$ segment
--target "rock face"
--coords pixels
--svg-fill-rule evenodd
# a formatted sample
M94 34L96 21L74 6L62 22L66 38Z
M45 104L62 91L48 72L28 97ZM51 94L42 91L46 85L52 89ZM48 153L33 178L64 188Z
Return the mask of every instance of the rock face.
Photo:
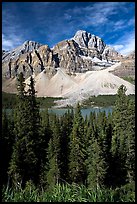
M23 54L28 53L32 51L37 50L41 45L42 44L32 41L25 41L22 45L18 47L11 51L3 53L2 58L2 62L11 61L9 60L15 59L19 59L17 58Z
M84 48L93 49L97 50L100 54L102 54L104 49L106 45L101 38L97 37L99 36L92 35L89 33L88 33L85 31L79 30L81 31L77 31L74 37L73 36L74 41L78 43L80 47Z
M9 79L14 79L21 72L23 72L26 79L33 74L37 75L43 71L48 74L49 77L52 77L56 72L56 68L60 68L64 69L66 73L70 74L77 73L81 73L93 70L93 66L95 63L95 57L101 62L103 60L110 61L117 60L121 60L122 56L117 52L113 49L107 46L102 39L85 31L80 30L76 32L76 33L72 39L62 41L55 45L52 49L47 45L43 45L39 43L32 41L26 41L20 46L10 51L2 51L2 75L3 83ZM96 62L97 64L97 59Z
M130 55L124 57L121 61L121 65L116 68L112 73L116 75L116 76L123 77L130 77L134 79L135 81L135 51L133 51L133 52L129 54Z

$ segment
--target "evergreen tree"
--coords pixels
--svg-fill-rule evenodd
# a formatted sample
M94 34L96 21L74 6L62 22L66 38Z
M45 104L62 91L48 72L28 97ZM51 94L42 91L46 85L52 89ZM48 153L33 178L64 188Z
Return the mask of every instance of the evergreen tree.
M107 118L106 133L106 147L104 152L105 154L105 158L108 166L105 180L105 184L109 187L113 185L112 180L111 164L112 158L111 150L112 136L113 129L112 126L112 115L113 114L109 113Z
M38 156L38 145L39 137L38 133L39 129L38 122L39 124L39 119L38 108L35 99L35 93L33 80L31 79L29 94L29 96L28 97L25 91L25 86L23 74L22 73L19 75L18 82L18 100L17 107L15 113L15 126L14 130L15 136L15 142L11 161L10 163L9 174L12 180L12 185L17 185L18 182L25 186L26 181L31 180L36 184L38 182L39 170L39 164L37 154Z
M61 151L60 142L61 144L60 137L60 129L59 120L58 120L55 115L54 118L52 122L52 136L50 140L49 139L48 154L48 168L46 172L47 174L47 183L49 188L53 187L56 184L60 181L61 175Z
M127 132L128 128L127 129L128 125L129 122L127 118L128 112L128 99L126 95L126 87L122 85L121 85L118 90L115 106L113 113L113 124L112 143L111 149L112 155L112 176L113 186L114 184L117 186L124 184L126 181L126 170L125 163L127 155L127 140L128 136Z
M88 149L88 157L87 161L88 177L87 179L88 185L90 188L94 188L97 189L104 186L104 182L106 175L107 165L105 161L104 156L102 149L98 143L97 139L94 140L96 141L91 141L90 145Z
M104 179L104 184L106 185L110 185L110 180L111 182L110 175L110 170L111 172L110 168L111 154L111 146L112 134L112 130L111 125L110 114L108 118L107 117L105 112L100 112L98 115L97 119L98 129L97 127L98 131L98 137L97 139L100 146L102 150L103 155L102 155L107 166L106 173L106 177Z
M73 113L72 111L71 113L69 109L68 112L64 114L61 118L61 162L62 160L61 165L61 182L65 182L69 181L69 173L68 169L69 163L69 147L70 139L70 135L72 131L73 121Z
M97 129L96 118L96 114L95 112L91 112L89 118L89 120L88 118L86 122L85 120L85 124L84 128L85 132L85 147L86 153L85 151L86 164L86 168L85 172L86 178L86 183L85 183L87 186L87 182L88 170L87 166L88 150L89 146L93 143L94 143L95 139L97 139L98 135Z
M47 173L48 167L47 165L48 161L47 154L49 142L50 138L51 140L52 134L51 125L50 125L48 109L44 110L46 111L42 111L41 116L42 114L41 127L42 125L42 130L40 138L40 152L39 156L41 161L40 168L40 185L41 183L42 187L45 187L47 184Z
M33 148L32 152L33 151L37 160L35 168L35 170L37 174L38 175L34 177L38 178L36 180L37 183L39 181L39 177L38 176L40 173L40 166L41 166L43 161L43 157L46 157L46 154L42 156L43 150L42 148L39 148L43 146L43 142L45 145L45 140L43 140L43 137L41 123L41 118L39 110L39 105L36 99L36 95L34 79L33 79L31 75L30 80L30 82L28 92L27 90L28 100L28 110L29 124L28 122L30 133L30 141L33 142L32 148Z
M12 114L11 117L7 115L5 109L3 113L2 111L2 133L0 139L0 144L1 158L0 162L1 164L1 169L0 167L1 174L0 172L1 178L0 176L1 181L1 185L7 184L8 183L9 185L8 176L8 170L9 164L11 157L12 151L14 140L14 136L13 132L14 124L12 118Z
M127 149L128 147L127 154L126 162L127 178L128 182L130 182L130 183L134 181L135 181L135 105L134 101L130 100L129 102L128 109L128 113L127 117L128 121L127 132L128 136L127 141Z
M70 138L70 147L69 164L69 173L71 182L80 183L84 183L85 181L85 157L86 153L85 146L84 127L84 121L82 116L81 113L79 104L78 103L76 110L74 118L73 126L72 131Z

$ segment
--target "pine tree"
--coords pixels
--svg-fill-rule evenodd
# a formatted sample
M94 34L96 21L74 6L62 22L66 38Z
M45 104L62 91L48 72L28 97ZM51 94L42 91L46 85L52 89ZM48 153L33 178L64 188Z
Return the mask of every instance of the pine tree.
M112 126L112 115L113 114L109 113L107 118L106 133L106 148L104 152L105 154L106 161L108 166L106 175L105 182L106 186L110 187L111 186L113 185L112 180L111 164L112 158L111 150L112 136L113 129Z
M85 130L85 148L86 152L85 153L86 163L86 167L85 174L86 180L85 185L87 185L88 168L87 166L88 150L89 146L93 143L94 143L95 139L97 139L98 135L97 129L96 118L96 114L95 112L91 112L89 118L89 120L88 118L86 122L85 120L84 132Z
M14 126L12 119L12 114L11 117L7 115L5 109L3 113L2 111L2 133L0 139L0 151L2 156L0 161L1 165L0 172L1 170L0 176L1 174L0 180L1 178L1 185L8 184L9 184L8 177L8 170L9 164L11 157L12 151L14 140L13 128Z
M36 180L37 183L39 179L38 176L40 173L40 168L42 161L42 149L39 148L43 145L43 139L41 123L41 118L39 110L39 105L36 99L36 95L34 79L33 79L31 75L30 80L30 82L28 92L27 90L28 100L28 109L29 123L30 137L30 141L33 142L32 146L32 150L34 153L37 160L36 164L35 169L37 176L35 175ZM46 158L46 153L45 156Z
M72 131L73 121L73 112L70 112L68 109L68 112L64 114L61 118L61 162L62 160L61 165L61 182L68 182L69 180L69 173L68 169L69 163L69 147L70 139L70 135Z
M18 82L18 100L17 107L15 113L15 126L14 130L15 136L15 142L11 161L10 163L9 174L12 180L12 185L17 185L18 182L25 186L25 184L28 180L32 180L35 184L38 182L39 170L39 164L37 154L38 156L38 148L39 134L38 136L39 128L39 119L38 108L35 99L35 95L34 84L31 79L29 94L27 97L27 93L25 91L25 86L23 74L22 73L19 75Z
M127 140L128 136L127 131L128 123L129 121L127 120L128 110L128 99L126 95L126 87L122 85L121 85L118 90L115 106L113 113L113 124L112 143L111 149L112 155L112 176L113 184L117 186L124 184L126 181L126 171L125 162L127 155Z
M99 144L96 138L95 141L91 141L90 145L88 149L87 170L88 168L88 179L87 177L88 187L91 188L96 189L96 190L104 186L104 182L106 175L107 165L105 161L104 155L102 149Z
M127 143L127 149L128 147L127 154L126 162L127 178L128 182L130 182L130 183L134 181L135 181L135 105L134 101L130 100L129 102L128 109L128 113L127 117L128 121L127 134L128 134Z
M55 115L54 118L52 122L52 136L50 140L49 139L48 154L48 165L47 163L48 169L46 170L47 176L47 183L49 188L52 188L55 184L59 183L61 176L61 157L60 136L60 129L59 120L58 120Z
M110 173L111 169L110 171L111 152L111 148L112 132L110 114L108 118L107 117L105 112L100 112L98 115L97 119L98 129L97 127L98 131L98 137L97 139L102 151L104 160L107 166L106 175L105 179L104 180L104 184L106 185L110 185L110 180L111 182L110 176L111 178ZM108 121L109 119L110 121Z
M48 167L47 165L48 161L47 154L48 150L49 142L52 136L52 132L50 123L49 119L49 115L48 110L47 108L44 112L43 110L41 114L42 116L41 124L42 130L41 128L40 144L40 149L39 156L41 161L40 168L40 184L43 186L41 187L46 187L47 183L47 173Z
M79 104L78 103L76 110L74 118L74 121L72 131L70 138L70 147L69 164L69 170L70 180L71 182L80 183L84 183L85 181L85 157L86 153L85 146L84 127L84 121L82 116L81 113Z

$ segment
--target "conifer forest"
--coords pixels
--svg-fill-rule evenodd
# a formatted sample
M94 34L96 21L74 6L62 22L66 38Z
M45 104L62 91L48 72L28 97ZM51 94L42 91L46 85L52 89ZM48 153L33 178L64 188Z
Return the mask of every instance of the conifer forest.
M75 109L71 109L62 116L58 116L52 113L48 113L47 108L40 113L39 105L36 99L35 84L33 78L31 77L28 91L25 91L25 85L22 72L18 78L18 85L17 83L18 95L16 96L17 104L9 115L3 108L2 115L2 132L0 145L1 155L1 176L2 202L78 202L135 202L135 101L126 97L126 87L121 85L117 92L115 105L112 113L107 114L104 112L97 113L91 112L89 117L82 118L81 109L79 102Z

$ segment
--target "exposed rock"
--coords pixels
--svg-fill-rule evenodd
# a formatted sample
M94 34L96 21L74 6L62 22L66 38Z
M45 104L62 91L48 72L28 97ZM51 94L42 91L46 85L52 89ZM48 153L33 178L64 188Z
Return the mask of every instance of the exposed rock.
M81 56L85 56L84 55L83 51L82 51L77 43L73 40L66 40L57 44L53 49L53 53L57 54L58 55L59 63L59 67L65 68L67 73L74 72L82 72L93 69L92 68L92 63L91 59L89 60L81 58Z
M40 43L32 41L25 41L22 45L16 48L11 51L7 52L6 53L2 55L2 63L7 62L5 61L10 61L12 59L19 59L17 58L23 54L31 52L39 48L41 45Z
M105 59L114 61L112 60L120 60L124 57L119 53L115 50L115 49L108 46L106 46L102 54L102 58Z
M64 69L66 73L70 75L76 73L85 73L83 72L94 70L98 65L99 69L110 66L117 61L121 61L122 56L112 48L108 47L101 38L85 31L79 30L81 31L77 31L73 38L59 42L52 49L47 45L43 45L39 43L31 41L26 41L20 46L10 51L2 51L2 72L3 88L5 81L9 79L14 79L22 71L27 80L33 73L36 77L39 73L44 72L50 78L55 75L58 68Z
M120 77L133 77L131 78L135 79L135 51L133 51L133 52L129 54L130 55L124 57L121 61L121 65L116 68L112 73Z

